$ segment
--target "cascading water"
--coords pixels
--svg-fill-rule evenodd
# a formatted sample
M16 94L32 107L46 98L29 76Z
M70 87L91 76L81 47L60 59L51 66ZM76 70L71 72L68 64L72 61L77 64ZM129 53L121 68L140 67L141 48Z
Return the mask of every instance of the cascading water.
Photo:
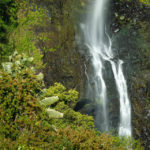
M96 119L98 121L100 117L101 130L104 131L108 131L109 125L108 113L107 106L107 88L106 83L104 75L108 73L107 72L105 65L106 62L109 63L112 69L113 74L111 75L114 77L117 89L119 95L120 105L120 113L119 134L121 136L131 136L131 110L130 101L128 97L128 94L126 81L123 72L123 61L118 58L116 60L115 56L115 52L112 51L112 43L111 39L107 33L105 25L106 23L105 19L106 13L107 8L109 0L95 0L94 3L92 11L87 18L87 21L83 24L82 25L82 29L84 34L85 44L88 48L91 60L92 71L89 75L88 80L90 80L88 84L90 89L89 91L89 95L93 97L101 106L99 111L97 111Z

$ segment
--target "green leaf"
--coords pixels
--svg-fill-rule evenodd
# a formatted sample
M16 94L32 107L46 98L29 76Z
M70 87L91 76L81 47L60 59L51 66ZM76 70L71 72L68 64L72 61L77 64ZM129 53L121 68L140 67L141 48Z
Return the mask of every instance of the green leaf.
M51 105L55 103L59 100L58 96L53 96L55 97L48 97L44 99L41 101L40 100L40 104L43 106L47 106L46 107Z
M126 18L124 16L120 16L120 20L124 20Z
M40 72L37 76L37 77L39 80L43 80L44 76L43 73Z
M2 63L2 66L4 70L5 71L9 73L11 73L11 68L13 64L10 62L4 62L6 63Z
M53 109L48 108L47 110L46 108L46 110L48 114L51 119L55 119L53 118L58 119L63 118L63 113L61 113Z

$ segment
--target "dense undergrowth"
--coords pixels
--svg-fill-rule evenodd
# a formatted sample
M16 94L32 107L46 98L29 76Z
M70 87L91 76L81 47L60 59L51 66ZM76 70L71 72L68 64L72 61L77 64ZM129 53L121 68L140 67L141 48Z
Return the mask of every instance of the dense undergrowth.
M127 149L128 144L137 150L141 150L140 144L135 141L129 141L124 138L120 139L120 138L116 136L112 136L105 133L102 134L94 129L94 125L93 118L89 116L80 114L79 112L75 112L73 109L78 100L78 94L75 90L71 90L67 91L64 86L58 83L46 89L42 80L42 73L36 75L34 69L31 65L33 59L26 57L23 55L18 55L14 54L11 58L11 62L3 63L3 68L0 72L0 149L69 149L67 150L76 149L113 149L117 150L122 149L122 150ZM63 113L65 118L60 119L54 119L48 116L48 114L45 109L39 102L43 99L50 96L58 96L60 101L56 101L51 107Z

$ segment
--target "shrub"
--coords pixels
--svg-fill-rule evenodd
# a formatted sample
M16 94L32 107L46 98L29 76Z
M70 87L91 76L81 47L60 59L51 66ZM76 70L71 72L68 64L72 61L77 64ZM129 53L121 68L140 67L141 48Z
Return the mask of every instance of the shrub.
M38 100L41 98L43 93L42 90L44 86L41 76L42 75L36 75L34 69L31 70L32 58L24 57L15 53L10 58L12 62L3 63L4 70L0 70L0 149L16 149L21 145L29 145L29 149L31 146L31 150L34 145L38 146L36 147L47 145L47 142L49 135L48 133L53 129L51 122L46 112L44 107L42 107Z
M71 108L65 104L63 103L65 102L61 102L57 104L55 108L58 111L63 113L64 114L64 118L60 120L54 119L52 122L59 128L64 128L68 126L68 125L73 128L75 129L82 126L85 129L90 129L94 128L94 120L92 116L84 115L83 116L80 112L76 112Z
M66 104L72 107L74 107L78 100L78 92L72 89L71 89L67 91L65 87L61 84L59 83L55 83L54 86L50 86L49 89L48 88L45 94L45 96L58 96L60 100L60 101L64 101L65 103Z
M132 148L138 150L142 150L140 144L134 141L130 141L106 134L102 134L97 131L93 130L94 124L93 117L87 116L74 111L70 106L71 99L73 98L73 103L76 103L77 99L77 92L73 92L66 91L65 87L58 83L51 87L45 92L41 74L37 75L35 74L34 69L31 69L32 58L24 57L15 53L11 59L12 62L3 63L4 70L0 70L0 149L4 149L33 150L52 149L61 150L65 149L70 150L85 150L89 149L108 150L124 150L128 149L127 145L130 144ZM59 111L65 114L63 119L52 119L50 120L45 110L49 105ZM45 95L50 96L56 96L56 97L45 97ZM61 99L60 101L56 95L58 95ZM52 110L49 107L48 110ZM41 104L44 106L42 108Z
M61 84L59 83L55 83L54 86L50 86L49 89L46 90L45 95L46 96L57 96L59 97L59 101L52 107L54 108L58 111L63 113L64 114L64 118L60 120L54 119L52 122L59 128L64 128L68 126L68 124L73 128L77 128L81 126L86 129L93 128L94 128L94 120L92 116L84 115L78 112L76 112L71 108L74 107L78 100L78 92L72 89L67 91L65 87Z
M43 86L42 81L38 79L34 72L29 68L26 67L24 63L22 64L16 65L17 61L14 62L16 63L6 63L2 65L5 66L5 71L1 71L0 74L0 129L1 127L0 133L4 135L5 137L14 139L18 136L20 132L26 125L30 125L29 120L31 119L33 124L37 122L35 121L42 119L40 115L42 115L43 111L41 106L37 100L37 98Z
M52 132L51 135L51 139L53 142L53 144L51 144L51 149L62 150L64 149L69 150L127 150L132 147L133 149L138 150L142 150L143 148L138 143L133 140L129 139L124 139L126 138L121 139L118 137L113 136L106 134L101 134L97 135L97 133L93 130L88 129L88 130L81 127L76 129L72 129L72 128L68 126L67 128L63 129L58 129L57 132Z

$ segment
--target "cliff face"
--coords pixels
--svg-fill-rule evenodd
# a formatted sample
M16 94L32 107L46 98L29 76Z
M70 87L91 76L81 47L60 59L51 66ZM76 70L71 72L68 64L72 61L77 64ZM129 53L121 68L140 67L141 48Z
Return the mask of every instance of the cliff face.
M117 2L119 1L114 0L113 5L113 9L114 15L112 23L112 29L114 32L114 38L116 42L115 45L119 52L120 57L124 60L125 64L123 65L125 66L124 70L126 74L128 82L129 92L132 105L132 119L133 131L133 135L136 139L140 139L145 149L150 149L150 46L149 42L150 36L150 28L149 30L150 22L150 7L141 3L137 1L123 1Z
M150 38L150 12L150 7L141 3L137 0L112 0L112 4L110 8L112 8L111 21L111 29L114 48L118 50L118 54L120 58L124 60L124 70L128 83L128 88L131 101L132 105L132 115L133 135L136 139L140 139L143 145L146 149L150 149L150 70L150 46L149 42ZM49 11L49 15L51 18L51 23L49 23L47 30L49 33L49 41L47 46L52 52L45 52L43 60L46 65L43 71L45 75L45 82L47 86L55 82L60 82L64 84L67 88L73 88L77 89L80 93L81 98L85 88L84 86L86 78L85 74L85 70L84 63L87 63L84 57L79 53L79 49L75 41L75 26L79 20L81 23L81 13L84 17L85 11L85 6L88 1L78 1L73 0L72 2L67 1L60 1L58 0L54 2L52 0L49 2L44 0L42 4ZM113 108L110 103L111 111L117 115L119 111ZM94 116L94 113L91 107L90 113ZM83 108L82 113L88 110ZM120 106L116 101L116 105ZM42 43L39 43L39 47ZM88 63L87 66L88 69Z
M44 61L46 64L46 66L44 70L45 80L46 84L49 85L55 82L60 82L68 88L73 88L79 90L83 89L84 71L83 61L76 48L71 46L69 47L64 47L62 50L62 47L56 51L54 52L50 52L44 55Z
M63 84L68 88L73 88L79 91L85 87L83 87L84 83L84 58L80 55L78 50L77 45L75 42L75 28L74 24L78 22L79 19L80 21L79 15L80 13L84 8L86 0L84 2L79 0L78 2L74 0L70 2L65 0L61 1L58 0L54 1L51 0L47 1L46 0L42 2L39 2L39 5L43 5L48 11L48 16L50 16L51 20L46 26L46 28L41 30L46 30L48 35L48 39L44 43L40 42L38 44L39 47L43 47L43 44L47 50L48 51L44 51L44 55L43 60L45 64L45 68L43 70L45 77L45 82L47 86L51 85L55 82L59 82Z

